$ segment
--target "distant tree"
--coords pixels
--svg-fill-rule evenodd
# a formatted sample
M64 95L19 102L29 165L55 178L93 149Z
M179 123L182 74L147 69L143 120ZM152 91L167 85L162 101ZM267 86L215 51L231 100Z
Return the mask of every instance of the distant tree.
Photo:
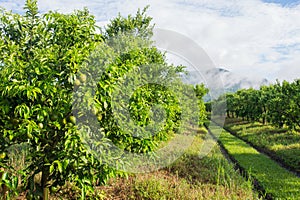
M208 93L208 89L204 86L204 84L199 85L200 84L195 85L194 90L195 93L197 98L198 98L199 115L199 120L198 118L199 126L203 126L204 120L205 120L207 116L206 115L206 108L205 104L203 100L203 97Z
M229 118L231 113L235 113L236 117L241 117L250 121L257 121L261 120L265 124L269 122L281 128L285 125L291 129L295 129L300 126L300 120L299 116L300 110L299 103L298 103L300 99L299 95L300 87L299 80L296 80L292 82L283 81L281 84L278 80L275 84L267 86L261 86L259 90L251 89L239 89L236 93L232 94L226 94L227 106L227 114Z

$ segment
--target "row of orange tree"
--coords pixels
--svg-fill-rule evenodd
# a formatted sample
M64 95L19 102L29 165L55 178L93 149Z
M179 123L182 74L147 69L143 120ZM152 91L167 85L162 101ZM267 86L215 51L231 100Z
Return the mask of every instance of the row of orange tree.
M268 86L262 86L257 90L252 88L248 89L241 89L234 93L228 93L220 97L220 102L226 102L227 106L226 112L228 117L240 117L246 119L250 121L262 121L264 124L269 123L273 124L279 127L287 126L291 129L300 128L300 80L296 80L292 82L285 81L281 82L277 81L276 83Z
M165 55L152 45L151 37L152 33L151 17L145 15L145 9L134 16L123 17L119 16L111 21L104 29L98 30L95 19L87 10L77 11L70 14L63 14L51 11L44 14L39 13L36 0L26 0L25 15L17 14L1 9L0 18L0 159L0 186L4 185L10 191L18 194L20 187L25 191L28 199L48 199L50 190L55 193L68 182L81 189L81 198L86 199L88 194L92 194L95 185L105 183L108 179L124 172L110 166L102 159L111 160L118 160L123 154L109 153L111 142L119 148L134 153L144 153L154 150L160 142L170 139L180 125L182 118L182 110L189 107L182 107L180 100L172 91L167 89L167 85L178 85L177 91L196 93L201 113L199 119L205 119L202 97L206 91L203 86L195 86L180 84L179 72L183 72L183 67L170 65L166 63ZM26 145L26 165L24 169L17 171L8 165L11 149L18 145ZM162 109L166 111L161 113L166 119L161 121L166 124L154 135L148 134L142 136L134 135L134 129L137 125L142 127L151 124L151 119L158 118ZM82 132L88 135L98 130L95 139L102 149L104 157L96 157L87 147ZM143 86L135 90L129 83L135 82L136 74L144 70L145 80L151 83L141 82ZM127 90L134 92L127 102L117 96L125 94ZM97 77L96 89L94 93L90 91L89 83ZM157 104L161 104L162 108L155 112L156 116L151 115L151 108ZM129 116L132 120L126 123L127 130L121 126L119 121L126 120ZM36 183L35 176L41 174L41 183ZM119 113L117 108L113 105L114 100L121 107ZM123 105L129 110L127 114L122 109ZM129 78L124 81L127 73ZM162 79L166 82L160 85ZM158 79L153 78L154 74ZM98 72L98 76L93 76ZM188 97L185 102L189 102ZM189 114L193 115L192 110Z

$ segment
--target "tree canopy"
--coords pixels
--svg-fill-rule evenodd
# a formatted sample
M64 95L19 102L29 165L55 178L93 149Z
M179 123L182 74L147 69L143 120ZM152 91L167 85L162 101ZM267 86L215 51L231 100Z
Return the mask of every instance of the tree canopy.
M131 88L126 86L126 81L119 83L127 75L127 80L133 82L137 80L135 74L144 70L144 74L148 74L145 80L154 80L153 76L172 84L179 83L178 91L195 91L199 100L200 110L204 111L204 106L200 100L206 92L203 85L195 87L181 84L178 73L182 71L182 67L173 66L167 63L164 54L154 47L151 40L152 32L151 17L146 15L146 8L133 16L124 17L120 15L114 19L99 34L95 19L87 9L75 11L69 15L51 11L44 14L39 13L36 0L26 0L25 15L16 14L2 9L0 16L0 127L0 172L2 176L1 183L17 194L18 182L27 192L27 198L34 199L41 197L48 199L49 187L53 193L60 192L62 187L70 183L81 189L81 198L87 198L87 195L93 195L93 186L105 183L108 179L117 175L125 175L125 173L105 163L86 148L79 126L94 117L100 128L99 133L104 146L106 140L113 142L118 148L135 153L145 153L153 150L158 147L159 142L168 140L177 131L183 117L182 112L183 108L179 98L160 82L141 81L145 86L138 87L128 99L127 105L119 97L118 106L127 106L131 120L128 124L126 131L122 130L114 114L113 98ZM21 144L26 147L26 157L28 165L17 171L9 165L9 158L13 148ZM161 121L165 125L154 135L134 135L136 131L130 128L138 126L145 127L151 125L150 121L159 117L164 116ZM94 102L91 107L84 99L74 100L74 94L87 93L86 87L94 77L96 71L101 71L95 92L90 96ZM156 117L150 112L155 104L161 104L163 108L157 108ZM85 108L86 113L79 113L74 107L80 109L82 104ZM35 183L35 177L41 174L41 183ZM120 110L119 119L127 121ZM205 118L203 111L199 120Z

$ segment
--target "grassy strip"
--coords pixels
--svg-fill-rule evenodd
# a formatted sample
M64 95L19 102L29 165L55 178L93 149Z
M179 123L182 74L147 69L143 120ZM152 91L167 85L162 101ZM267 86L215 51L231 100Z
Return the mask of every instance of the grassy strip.
M286 167L300 174L300 133L274 127L270 125L264 125L258 122L252 123L247 122L240 119L226 119L226 123L225 128L239 137L248 142L261 151L262 151L281 163Z
M223 199L257 199L258 195L252 191L252 181L246 180L234 169L234 165L228 162L221 152L219 146L215 146L212 152L207 156L203 158L199 159L199 153L201 149L201 145L207 133L205 129L197 130L198 133L190 147L186 151L183 156L178 159L175 163L161 170L145 174L132 174L127 178L121 178L111 179L108 185L97 187L94 195L95 199ZM71 183L68 183L59 189L61 189L59 193L51 195L50 199L75 199L81 191ZM16 146L12 151L14 156L10 156L10 165L16 167L25 166L26 147ZM20 196L16 199L25 199L25 191L20 191ZM186 139L187 135L183 135L182 140ZM39 177L37 177L36 183L40 182ZM0 199L2 199L1 194Z
M296 176L280 166L274 161L270 158L265 155L260 153L248 144L245 142L232 135L228 131L223 131L219 139L219 140L230 155L237 161L239 166L247 172L248 174L256 179L261 187L263 187L266 193L265 196L271 196L276 199L299 199L300 195L300 179ZM212 132L219 127L216 126L212 128Z
M252 191L252 182L249 180L245 180L234 168L233 164L229 163L228 162L221 152L219 146L215 146L212 152L207 156L201 159L199 157L199 152L201 149L201 144L206 133L202 131L195 139L193 143L183 156L170 166L167 167L158 171L146 174L133 174L128 177L128 179L124 178L112 179L108 185L97 188L106 195L106 199L238 199L257 199L257 194Z

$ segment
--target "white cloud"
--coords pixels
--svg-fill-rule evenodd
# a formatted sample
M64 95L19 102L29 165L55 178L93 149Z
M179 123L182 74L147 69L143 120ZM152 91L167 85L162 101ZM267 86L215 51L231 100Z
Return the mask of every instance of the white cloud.
M13 1L9 0L7 1L0 1L0 6L5 8L9 10L13 10L15 12L21 13L23 9L24 5L24 2L20 0Z
M258 0L228 1L221 0L209 1L193 0L183 1L174 1L170 0L161 2L154 1L144 3L145 6L148 3L152 6L148 14L153 15L155 23L160 27L173 30L185 34L193 39L206 50L208 54L217 66L224 67L234 71L248 75L267 77L271 79L279 78L280 79L287 78L291 79L299 77L300 73L300 68L294 67L300 64L298 59L300 52L294 52L292 47L289 55L285 55L286 59L282 59L283 54L277 51L274 47L281 46L288 46L300 42L300 20L295 20L300 18L300 6L292 7L283 7L277 4L264 3ZM125 13L132 13L137 9L134 4L123 9ZM267 60L262 60L263 55Z
M154 21L158 27L172 30L183 34L191 38L201 46L208 54L216 65L220 67L224 67L235 72L255 76L261 76L270 78L289 79L300 78L300 67L296 67L300 64L300 51L294 50L296 44L300 44L300 10L300 5L292 7L283 7L277 4L264 3L258 0L245 0L241 1L233 0L216 0L212 1L204 0L141 0L133 1L127 0L123 1L85 0L79 0L75 1L67 0L39 0L39 6L42 11L51 10L58 10L64 12L69 12L75 9L80 9L87 6L102 26L119 12L123 15L133 14L140 8L150 5L148 14L152 16ZM23 1L6 0L4 3L0 0L0 6L19 11Z

